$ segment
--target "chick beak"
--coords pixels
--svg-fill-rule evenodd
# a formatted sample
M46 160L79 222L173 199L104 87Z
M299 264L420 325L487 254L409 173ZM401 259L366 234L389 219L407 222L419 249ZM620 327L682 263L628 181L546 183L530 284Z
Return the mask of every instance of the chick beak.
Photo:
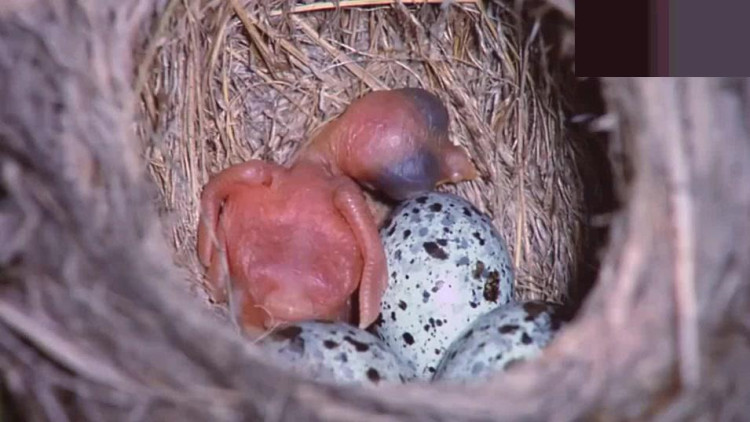
M463 181L474 180L478 178L479 174L475 166L472 162L467 152L461 147L450 144L442 151L442 173L443 177L437 183L438 186L446 183L458 183Z

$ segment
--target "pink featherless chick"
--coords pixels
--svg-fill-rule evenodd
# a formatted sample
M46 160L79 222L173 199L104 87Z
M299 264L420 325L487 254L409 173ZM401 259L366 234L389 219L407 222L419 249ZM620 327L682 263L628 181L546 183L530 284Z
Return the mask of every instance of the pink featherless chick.
M289 168L256 159L230 167L213 176L203 189L197 246L200 261L206 267L211 296L218 302L226 299L222 258L226 255L228 274L234 291L238 293L241 324L246 328L269 328L278 323L308 320L353 321L353 295L358 290L358 325L364 329L378 317L381 298L387 285L386 260L375 221L358 183L399 200L433 189L439 184L474 179L478 175L466 152L448 141L448 112L437 97L422 89L406 88L370 93L354 101L340 116L324 126L298 155Z

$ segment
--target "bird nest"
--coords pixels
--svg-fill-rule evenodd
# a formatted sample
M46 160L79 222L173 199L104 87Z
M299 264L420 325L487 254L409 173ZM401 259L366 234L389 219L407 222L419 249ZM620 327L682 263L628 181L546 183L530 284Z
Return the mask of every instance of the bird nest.
M3 394L0 409L10 417L44 420L266 420L356 420L378 417L435 420L604 420L703 417L740 418L748 409L747 345L750 265L744 256L750 249L750 143L745 122L750 92L747 82L731 80L573 80L559 52L569 51L574 14L571 2L382 2L365 0L299 4L287 2L116 0L94 2L37 0L0 5L0 228L0 289L0 370ZM195 250L199 192L211 173L254 157L285 164L311 133L367 91L408 86L425 88L437 94L450 109L451 139L468 149L481 174L480 180L448 187L490 215L512 251L518 298L582 304L575 319L538 360L519 365L485 383L467 387L417 383L365 389L318 384L273 367L258 349L208 306ZM383 215L388 208L371 197L373 207ZM597 284L585 297L592 278Z
M279 1L248 6L235 2L206 2L195 8L196 19L171 19L165 28L171 39L159 51L154 70L143 81L143 118L138 137L146 144L150 172L160 188L164 214L171 216L172 234L180 261L199 280L202 272L195 253L198 206L201 188L211 174L236 163L258 158L284 165L318 126L341 113L351 101L369 91L403 87L421 87L437 94L449 108L452 140L467 148L481 173L481 180L450 187L490 214L510 244L517 273L517 290L523 298L563 301L576 274L576 258L581 241L582 189L570 135L565 132L560 97L551 76L541 66L544 38L529 25L522 25L517 12L504 3L491 4L487 9L478 8L475 3L367 6L368 2L357 2L358 6L335 9L331 3L300 5ZM381 217L387 210L382 203L373 202Z

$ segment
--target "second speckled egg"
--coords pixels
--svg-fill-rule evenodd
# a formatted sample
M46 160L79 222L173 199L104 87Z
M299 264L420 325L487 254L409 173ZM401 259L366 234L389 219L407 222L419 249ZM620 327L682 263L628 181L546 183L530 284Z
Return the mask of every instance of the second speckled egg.
M413 368L399 357L373 334L344 323L323 321L305 321L288 325L272 332L257 342L267 353L270 360L295 373L326 383L377 385L381 383L402 383L413 378Z
M447 349L443 358L437 368L433 381L449 381L467 383L487 379L495 373L506 370L513 364L538 357L557 334L560 329L571 317L570 308L540 301L528 301L521 303L511 303L498 307L492 311L479 317L462 332L457 340Z
M453 194L431 192L405 201L398 206L384 224L380 232L386 253L389 276L389 284L382 301L380 318L375 323L374 330L394 351L415 365L418 378L430 380L445 350L461 331L479 316L513 299L513 271L505 243L493 226L491 220L467 201Z

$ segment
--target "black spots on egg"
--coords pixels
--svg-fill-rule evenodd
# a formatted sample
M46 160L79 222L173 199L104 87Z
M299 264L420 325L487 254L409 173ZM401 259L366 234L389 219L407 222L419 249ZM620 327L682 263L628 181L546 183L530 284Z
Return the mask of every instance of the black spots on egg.
M391 312L390 316L392 321L396 322L396 316L395 312Z
M532 343L532 338L525 332L524 332L521 337L521 341L524 345L528 345Z
M473 237L477 239L480 245L480 246L484 246L485 242L484 238L482 238L479 232L476 231L472 233Z
M403 333L402 337L406 345L410 346L414 344L414 339L411 333L407 332L406 332L404 333Z
M437 293L442 287L445 283L443 280L438 280L432 288L430 289L432 293Z
M448 253L436 243L431 241L429 242L424 242L423 247L427 254L434 258L442 260L446 260L448 257Z
M472 215L471 211L466 207L462 207L463 214L468 217L471 217Z
M272 333L271 338L276 341L288 341L287 349L292 352L298 354L304 354L305 350L305 341L301 334L303 331L301 327L297 326L289 326Z
M378 317L374 323L377 326L381 326L385 323L382 312L378 316Z
M511 324L507 324L499 327L498 330L500 334L508 334L513 333L519 329L518 325Z
M338 347L339 345L339 343L329 339L325 340L324 340L323 344L325 348L329 349L333 349Z
M431 212L439 212L441 211L443 207L442 204L436 202L436 203L431 204L429 208Z
M403 300L399 300L398 307L403 310L406 310L407 308L407 304Z
M402 258L402 253L401 249L397 249L394 253L394 258L398 261L400 261Z
M485 265L483 261L479 260L477 260L477 261L474 268L472 272L472 277L475 279L479 279L483 273L485 269Z
M474 333L474 331L473 329L469 329L461 338L461 340L466 340L470 338Z
M436 348L435 350L434 348L434 351L435 355L439 355L443 352L441 350Z
M394 224L393 227L392 227L388 230L387 235L388 237L392 236L395 232L397 228L397 224Z
M411 230L408 229L403 232L403 239L406 240L411 234L412 233Z
M294 353L301 355L305 353L305 340L300 336L293 338L289 340L288 346L288 350Z
M436 324L436 320L434 318L430 317L429 319L428 317L428 322L431 327L434 328Z
M299 337L302 332L302 328L298 326L289 326L278 330L274 332L273 337L280 340L293 340Z
M451 234L453 232L447 227L443 227L443 232L447 234Z
M500 279L498 271L492 271L488 273L488 277L485 282L483 292L483 296L485 300L493 302L497 302L499 297L499 283Z
M428 302L430 297L430 293L428 291L424 290L422 293L422 301L423 303L427 303Z
M474 301L470 301L469 304L469 305L472 309L476 309L479 305L480 304Z
M376 384L380 381L381 377L379 372L375 369L371 367L367 369L366 374L367 378L371 381Z
M435 374L436 370L433 366L429 366L427 369L429 373Z
M425 332L429 332L430 328L431 328L429 324L425 324L423 327L423 328Z
M368 344L358 341L353 338L349 336L344 336L344 340L353 346L357 352L364 352L368 350L369 350L370 346Z
M447 239L441 238L436 240L437 244L444 247L447 246L448 242Z
M417 198L416 197L416 202L420 204L425 204L427 202L428 198L425 196L421 196Z
M442 226L450 228L451 227L455 224L455 220L452 215L446 213L440 223Z

